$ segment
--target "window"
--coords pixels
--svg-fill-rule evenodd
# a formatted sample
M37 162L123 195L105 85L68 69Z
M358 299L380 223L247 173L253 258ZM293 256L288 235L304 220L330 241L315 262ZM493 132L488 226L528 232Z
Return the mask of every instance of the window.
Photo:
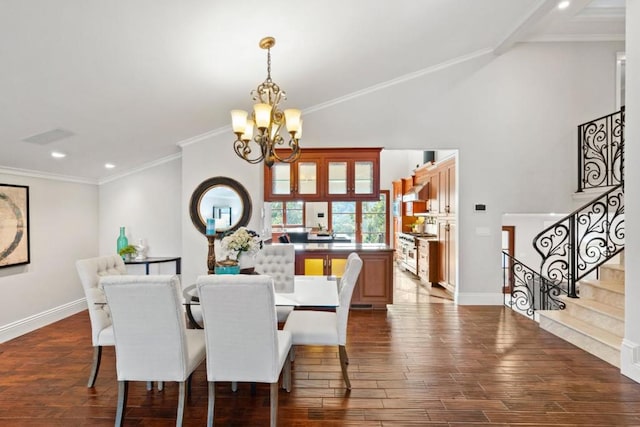
M286 202L271 202L271 220L272 226L279 226L283 227L292 226L303 226L304 208L304 202L300 201L288 201Z
M331 213L329 227L335 234L345 234L350 238L352 242L361 243L389 243L388 235L389 209L388 201L389 191L381 190L379 201L363 202L329 202L329 208Z
M387 217L387 207L386 194L382 193L381 192L379 201L371 202L362 202L361 227L359 228L361 231L361 243L385 243L386 241Z
M381 190L379 201L341 201L325 202L328 213L328 227L333 233L345 236L355 243L384 243L389 244L388 230L389 218L389 191ZM299 201L289 201L285 202L271 202L272 227L299 227L304 226L305 210L305 202ZM317 224L306 224L307 227L313 227Z
M347 201L343 202L330 202L331 215L329 228L333 231L334 234L343 234L348 236L352 242L356 242L356 202L352 201Z

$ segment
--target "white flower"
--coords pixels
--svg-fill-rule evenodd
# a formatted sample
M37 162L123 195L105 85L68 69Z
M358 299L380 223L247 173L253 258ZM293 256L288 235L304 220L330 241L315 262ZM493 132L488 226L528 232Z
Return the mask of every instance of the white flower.
M221 242L221 246L228 254L233 255L234 252L236 260L241 252L246 252L249 254L255 254L261 247L261 241L259 235L253 231L241 226L233 233L224 237Z

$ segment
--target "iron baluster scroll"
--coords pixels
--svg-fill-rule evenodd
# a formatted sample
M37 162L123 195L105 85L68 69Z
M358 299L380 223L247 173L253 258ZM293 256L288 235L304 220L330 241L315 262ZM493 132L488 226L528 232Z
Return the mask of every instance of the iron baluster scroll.
M621 110L578 126L578 192L592 188L607 187L622 184L624 180L624 132L625 110L623 106Z
M503 251L503 285L505 290L504 295L504 305L533 319L536 310L556 310L565 308L565 304L557 298L563 293L561 288L543 277L538 273L526 265Z
M574 298L578 297L576 287L577 282L612 257L624 249L625 228L623 184L620 184L575 211L541 232L534 238L534 247L542 257L541 270L541 275L559 286L566 287L568 296Z

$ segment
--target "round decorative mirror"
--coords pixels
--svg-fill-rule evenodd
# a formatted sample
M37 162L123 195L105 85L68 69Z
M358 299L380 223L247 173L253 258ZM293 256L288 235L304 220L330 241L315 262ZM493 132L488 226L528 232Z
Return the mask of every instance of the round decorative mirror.
M190 214L193 224L202 234L206 234L207 219L215 219L216 236L220 236L223 233L247 225L251 217L252 206L250 197L244 186L238 182L228 177L213 177L204 181L196 188L191 197L190 204Z

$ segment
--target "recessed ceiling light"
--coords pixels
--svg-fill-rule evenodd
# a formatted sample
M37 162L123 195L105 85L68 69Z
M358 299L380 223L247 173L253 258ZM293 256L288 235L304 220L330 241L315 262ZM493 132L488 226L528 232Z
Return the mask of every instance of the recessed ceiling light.
M66 157L66 154L61 152L56 151L52 151L54 152L51 152L51 156L58 159Z
M560 1L557 6L558 8L558 9L562 10L568 8L570 5L570 1L566 0L562 1Z
M103 166L106 167L104 168L111 169L115 168L115 165L111 163L107 163Z

